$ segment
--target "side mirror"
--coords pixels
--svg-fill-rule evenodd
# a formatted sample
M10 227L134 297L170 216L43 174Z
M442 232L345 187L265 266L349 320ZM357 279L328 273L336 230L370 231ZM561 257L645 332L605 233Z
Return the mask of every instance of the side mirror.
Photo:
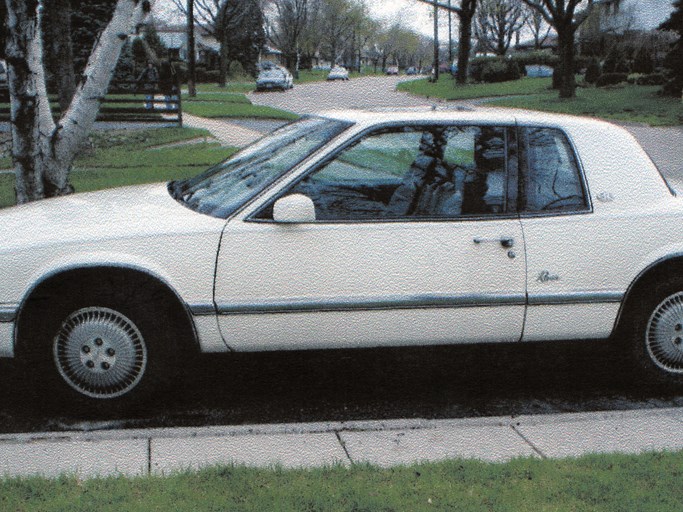
M273 221L280 223L301 223L312 222L316 220L314 202L308 197L301 194L292 194L281 198L276 201L273 206Z

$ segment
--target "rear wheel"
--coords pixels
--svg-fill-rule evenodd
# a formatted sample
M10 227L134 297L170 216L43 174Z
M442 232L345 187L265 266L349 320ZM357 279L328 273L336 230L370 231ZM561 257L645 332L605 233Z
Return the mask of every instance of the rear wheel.
M644 373L647 377L659 382L679 385L683 384L683 279L676 277L665 283L654 286L651 292L644 296L637 308L632 333L632 346L635 363Z

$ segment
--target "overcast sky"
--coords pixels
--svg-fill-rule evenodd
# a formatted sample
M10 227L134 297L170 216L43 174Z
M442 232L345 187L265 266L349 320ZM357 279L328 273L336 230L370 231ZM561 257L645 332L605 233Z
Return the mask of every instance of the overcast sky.
M431 7L417 0L366 0L372 16L379 19L392 20L399 18L405 24L424 34L433 35L433 25L430 15ZM669 14L673 9L673 0L625 0L626 6L635 6L635 13L638 25L643 28L654 28L667 18ZM170 17L175 8L170 0L157 0L155 7L155 13L160 13L161 17L166 19ZM453 25L457 27L457 17L453 15ZM443 10L444 15L440 15L444 24L447 17ZM457 5L457 0L453 0L453 4Z

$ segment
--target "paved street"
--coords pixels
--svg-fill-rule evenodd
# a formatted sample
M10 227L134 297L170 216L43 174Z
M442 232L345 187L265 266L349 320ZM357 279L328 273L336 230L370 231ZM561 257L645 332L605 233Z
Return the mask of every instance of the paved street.
M428 100L412 96L395 90L397 83L409 78L394 76L372 76L352 79L348 81L316 82L295 85L293 89L283 92L253 92L248 95L253 104L266 105L303 114L318 112L322 110L353 108L359 109L397 107L407 107L434 104Z

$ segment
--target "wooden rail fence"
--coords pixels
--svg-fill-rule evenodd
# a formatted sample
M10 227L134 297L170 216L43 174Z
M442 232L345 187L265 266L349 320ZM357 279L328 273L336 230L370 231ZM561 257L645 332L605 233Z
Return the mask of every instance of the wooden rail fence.
M180 93L170 97L164 96L157 86L154 91L141 89L137 82L118 82L112 83L106 96L101 102L97 120L103 122L126 123L156 123L175 124L182 127L182 103ZM6 98L0 98L0 122L10 122L10 106ZM55 118L59 118L59 109L55 97L49 96ZM152 100L147 100L148 95L152 96Z

